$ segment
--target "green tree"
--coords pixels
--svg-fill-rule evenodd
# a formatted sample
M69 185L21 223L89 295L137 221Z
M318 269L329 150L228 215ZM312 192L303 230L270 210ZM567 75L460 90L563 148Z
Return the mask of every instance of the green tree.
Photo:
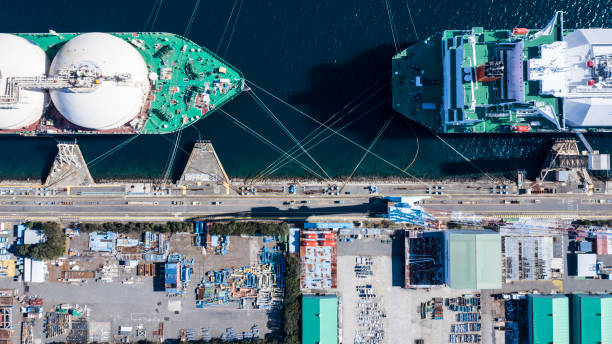
M54 222L28 222L25 224L28 228L41 230L46 238L44 242L36 244L25 244L18 247L17 252L19 255L38 260L48 260L55 259L65 254L65 237L58 223Z

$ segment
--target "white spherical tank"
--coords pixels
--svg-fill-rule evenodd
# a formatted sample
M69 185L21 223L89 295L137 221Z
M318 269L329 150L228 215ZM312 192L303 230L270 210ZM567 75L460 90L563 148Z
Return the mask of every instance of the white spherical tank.
M50 92L53 103L58 110L68 121L85 128L100 130L110 129L118 127L129 121L139 113L144 105L149 91L148 70L146 63L137 50L132 45L118 37L104 33L85 33L70 40L58 51L51 64L49 75L57 75L70 71L85 69L99 76L95 81L94 88L80 87L52 90ZM123 77L122 81L118 82L116 77Z
M14 35L0 33L0 98L0 129L16 129L23 128L39 120L43 114L48 104L48 93L44 90L20 89L18 98L7 95L8 78L15 77L36 77L45 75L49 67L49 59L41 48L27 39ZM13 91L13 95L18 94Z

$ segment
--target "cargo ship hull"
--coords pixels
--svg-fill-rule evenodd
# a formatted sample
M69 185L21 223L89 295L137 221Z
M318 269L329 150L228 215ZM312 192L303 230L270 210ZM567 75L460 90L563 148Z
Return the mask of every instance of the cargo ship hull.
M558 11L545 28L539 31L520 28L509 30L488 30L478 27L467 30L448 30L425 39L394 56L392 62L393 109L437 133L506 133L592 131L612 131L612 29L587 29L565 30L563 26L563 13Z
M87 81L92 83L84 87L76 83L85 78L76 71L67 71L61 75L54 75L50 69L47 76L31 75L39 81L31 81L38 92L48 92L52 95L39 119L24 126L0 128L0 133L28 135L51 134L167 134L183 129L208 116L221 106L241 93L244 83L244 77L238 70L212 52L183 37L174 34L149 32L99 34L120 39L136 51L146 66L146 80L137 80L130 70L116 72L111 76L104 75L104 70L90 71L109 61L83 62L87 69ZM110 125L86 119L89 111L92 116L104 115L102 108L109 106L109 111L113 108L113 99L106 99L100 104L92 104L91 110L74 108L70 99L59 104L54 101L63 97L79 97L78 93L103 94L101 85L138 88L140 92L128 112L129 118L118 118L120 122ZM58 53L84 53L77 51L62 52L62 47L81 34L75 33L51 33L16 34L42 49L51 62L51 70L56 63L55 59ZM0 99L0 109L7 111L14 109L19 110L20 100L15 100L15 84L9 89L10 78L6 77L5 96ZM75 70L84 66L70 66ZM119 61L123 56L115 56ZM0 73L0 83L4 81ZM71 119L79 117L80 121Z

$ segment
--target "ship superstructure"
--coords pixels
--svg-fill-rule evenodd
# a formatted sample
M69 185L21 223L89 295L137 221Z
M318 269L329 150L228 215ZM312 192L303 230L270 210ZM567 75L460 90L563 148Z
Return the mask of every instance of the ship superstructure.
M587 29L565 30L563 26L563 13L558 11L545 28L538 31L521 28L510 30L488 30L478 27L467 30L448 30L430 37L401 52L393 58L393 106L395 110L437 132L450 133L532 132L550 132L576 130L612 130L612 29Z
M183 37L174 34L150 32L128 33L58 33L51 31L43 34L0 34L0 97L0 133L38 134L69 133L107 134L126 133L161 134L173 132L186 127L205 117L240 93L245 79L239 71L208 50Z

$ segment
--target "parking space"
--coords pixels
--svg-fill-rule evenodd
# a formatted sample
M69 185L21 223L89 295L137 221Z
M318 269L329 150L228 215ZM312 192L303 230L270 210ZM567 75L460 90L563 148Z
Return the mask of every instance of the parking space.
M372 300L379 305L372 308L377 315L376 309L386 316L379 318L381 327L384 332L384 340L380 343L414 343L418 339L423 339L427 342L434 343L448 343L452 323L457 325L457 316L458 312L449 310L447 306L442 307L442 319L434 320L432 312L427 313L426 318L422 318L422 304L426 304L436 298L446 299L459 297L469 292L442 288L411 290L392 285L392 255L373 256L372 275L370 279L358 278L355 272L355 266L360 256L352 256L344 255L338 257L339 291L342 297L342 338L344 343L354 343L359 330L364 330L359 321L363 316L360 307L360 294L372 293L377 296ZM359 286L371 284L371 291L367 292Z

